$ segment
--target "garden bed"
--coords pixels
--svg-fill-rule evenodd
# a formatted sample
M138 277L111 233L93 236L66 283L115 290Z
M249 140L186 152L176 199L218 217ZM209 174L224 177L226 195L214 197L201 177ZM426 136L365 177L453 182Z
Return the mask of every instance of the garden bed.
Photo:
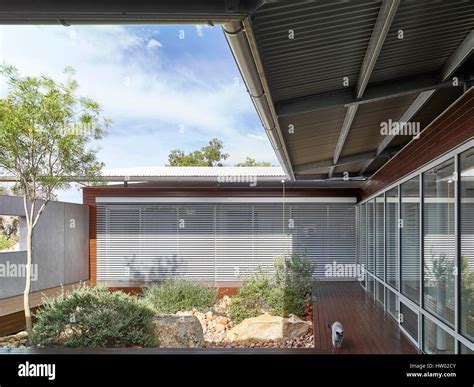
M41 347L98 348L150 347L173 348L310 348L314 347L313 326L313 312L311 298L313 267L308 261L297 256L277 258L272 275L260 269L245 281L237 293L230 298L227 294L219 299L217 289L182 279L168 280L158 285L151 285L141 296L127 294L122 291L112 291L103 286L83 286L67 294L63 293L52 299L46 299L44 305L36 313L37 320L34 326L34 344L29 342L24 332L0 339L0 347L21 348L30 346Z

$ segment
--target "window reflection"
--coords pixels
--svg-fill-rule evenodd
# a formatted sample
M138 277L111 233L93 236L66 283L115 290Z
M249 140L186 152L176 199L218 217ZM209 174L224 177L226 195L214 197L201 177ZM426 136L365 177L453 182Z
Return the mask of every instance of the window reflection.
M424 173L424 296L425 309L437 316L442 320L453 325L455 304L454 296L455 284L455 241L454 213L455 209L454 190L454 160L451 159Z

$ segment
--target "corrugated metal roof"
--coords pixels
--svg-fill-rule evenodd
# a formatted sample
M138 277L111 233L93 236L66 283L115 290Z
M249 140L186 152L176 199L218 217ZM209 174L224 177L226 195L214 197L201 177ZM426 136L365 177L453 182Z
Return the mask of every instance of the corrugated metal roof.
M263 5L252 17L252 29L274 105L286 101L317 96L321 102L328 93L344 90L342 82L344 76L349 78L351 91L355 92L355 87L369 43L381 6L382 2L318 2L295 1L291 2L275 2ZM399 78L438 74L441 80L441 71L444 65L474 27L474 1L418 1L402 0L387 35L368 82L368 86L391 82L396 85ZM347 110L344 106L335 103L333 107L302 113L296 111L278 120L292 165L309 164L333 158ZM399 121L418 95L416 91L412 94L359 105L339 157L349 157L354 154L375 152L383 137L380 133L380 123L388 120ZM422 128L440 114L462 90L451 88L436 91L411 120L420 122ZM335 168L334 173L345 171L356 173L365 167L365 162L357 162ZM413 137L399 135L387 147L400 147L408 143ZM386 159L379 159L371 163L367 171L374 171L385 163ZM308 171L300 169L300 178L307 174L324 173L325 167ZM294 126L294 135L288 132L289 124ZM294 39L289 39L289 31L294 30ZM398 30L403 30L403 39L398 38Z
M272 92L273 102L344 88L342 77L349 77L350 84L356 81L379 9L381 3L373 2L358 3L343 1L329 3L295 2L289 4L273 3L264 5L253 18L254 31L259 51ZM288 38L289 30L294 30L294 40Z
M342 107L329 109L283 118L279 120L289 152L290 159L293 165L297 165L317 161L326 160L332 158L339 134L346 112L346 108ZM295 133L291 134L288 131L289 125L293 125ZM314 151L317 147L317 152Z
M401 1L401 3L381 51L372 75L369 84L412 75L427 73L440 70L450 56L474 27L474 1L407 1ZM398 32L403 30L403 39L399 39Z
M378 145L384 137L381 133L381 123L384 122L388 123L388 120L398 121L406 110L416 97L416 95L410 95L391 99L389 103L382 101L361 105L353 122L344 147L341 156L347 156L353 154L362 153L376 149Z
M109 177L159 177L207 177L232 176L246 176L269 177L284 178L285 175L281 167L179 167L157 166L155 167L142 167L120 168L104 169L101 175Z

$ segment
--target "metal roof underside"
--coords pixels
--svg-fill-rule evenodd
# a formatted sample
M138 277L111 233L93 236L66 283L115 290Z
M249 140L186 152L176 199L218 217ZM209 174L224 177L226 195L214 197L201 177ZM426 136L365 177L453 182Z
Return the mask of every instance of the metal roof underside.
M267 2L251 16L250 25L258 53L257 58L261 63L284 142L296 179L312 179L326 181L328 186L347 173L359 183L362 176L368 177L381 167L404 146L414 139L412 135L385 136L381 132L381 122L398 121L419 122L421 131L464 92L463 80L472 81L466 64L472 63L474 16L474 2L458 1L431 1L385 0L378 2L355 2L339 1L324 3L296 1L291 2ZM456 75L461 81L460 86L452 86L451 78Z

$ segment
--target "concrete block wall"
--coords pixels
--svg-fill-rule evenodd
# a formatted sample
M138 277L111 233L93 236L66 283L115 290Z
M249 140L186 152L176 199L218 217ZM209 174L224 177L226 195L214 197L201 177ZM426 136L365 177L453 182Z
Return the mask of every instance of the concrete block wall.
M37 280L32 282L32 291L38 291L58 286L62 284L69 284L89 279L89 210L87 205L59 202L49 202L34 232L33 241L33 264L37 264ZM20 219L20 251L0 253L0 265L26 264L26 227L24 219ZM6 298L22 294L25 281L25 277L12 277L8 275L0 277L0 299ZM0 215L8 215L24 217L23 198L0 195Z

